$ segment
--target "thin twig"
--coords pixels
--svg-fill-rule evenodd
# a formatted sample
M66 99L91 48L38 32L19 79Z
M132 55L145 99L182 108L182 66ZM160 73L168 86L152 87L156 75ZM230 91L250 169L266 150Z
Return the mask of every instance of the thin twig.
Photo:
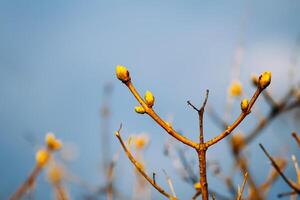
M206 90L206 94L205 99L202 106L199 110L198 112L199 116L199 125L200 133L199 137L200 145L204 144L204 140L203 125L203 121L204 109L206 105L208 99L209 91L210 90Z
M199 136L199 149L197 150L199 161L200 182L201 185L202 197L203 200L207 200L209 199L208 186L206 174L206 152L207 148L205 145L204 139L203 122L204 109L208 99L209 90L206 90L206 94L205 99L202 106L199 110L198 112L199 118L199 127L200 131Z
M150 178L142 168L141 164L137 161L134 158L131 153L127 148L125 144L122 139L121 134L120 136L120 131L122 127L121 125L119 129L119 130L115 132L115 134L119 141L121 145L127 156L132 163L140 174L158 191L163 195L170 199L174 200L178 199L177 198L168 193L163 189L151 178Z
M192 108L198 112L199 112L199 109L192 104L190 100L188 100L187 103L188 105L192 107Z
M212 200L216 200L216 197L214 193L212 193L211 196L212 196Z
M206 94L205 99L200 109L198 109L189 101L188 100L188 105L189 105L197 111L199 119L199 148L196 148L198 156L199 164L200 181L201 187L202 199L204 200L208 200L209 196L208 190L208 186L206 174L206 152L207 148L205 145L204 138L203 125L203 121L204 109L208 99L209 90L206 90Z
M262 198L260 193L250 172L249 167L248 167L246 158L241 154L233 154L236 162L240 168L243 174L246 174L247 172L247 179L249 184L249 188L254 192L252 193L253 197L257 200L261 200L264 198Z
M197 148L198 144L189 139L183 136L177 132L163 120L159 117L153 109L147 106L147 105L142 98L135 88L131 81L129 81L124 84L129 88L129 89L136 99L145 110L148 115L155 121L169 134L181 142L191 147L196 148Z
M253 106L258 97L262 91L262 89L258 87L256 91L252 97L249 103L247 111L245 112L242 111L242 112L238 118L224 131L216 137L210 140L205 143L206 147L210 147L211 146L218 142L230 134L243 120L251 111L251 109Z
M54 185L54 188L57 200L67 200L69 199L67 194L63 186L59 183L58 183Z
M195 183L196 183L198 179L197 175L195 175L189 162L184 154L183 150L179 148L177 149L179 156L179 160L181 164L183 167L184 172L189 176L187 177L182 177L184 181L185 181L190 184L192 184L193 187ZM225 196L222 194L217 193L217 192L210 189L208 189L209 193L214 193L218 200L228 200L232 199ZM201 189L200 191L198 190L194 195L192 198L196 199L201 193Z
M298 163L295 155L291 155L293 156L291 157L294 165L295 170L297 175L298 185L300 184L300 171L299 164Z
M263 191L265 196L266 196L268 191L273 183L278 179L279 175L279 173L274 169L275 168L271 166L271 171L269 175L264 183L260 185L260 190L262 190ZM287 161L283 159L278 158L277 160L276 158L276 162L282 171L283 169L284 171L285 166L286 168Z
M22 197L26 192L34 183L37 177L40 173L42 169L42 167L38 165L37 164L29 176L26 180L18 189L10 198L10 200L18 200L22 198Z
M115 166L118 159L119 155L120 152L118 152L114 157L112 161L111 160L108 166L107 175L107 184L106 182L107 188L107 198L108 200L112 200L113 198L114 191L115 191L113 182L114 180L114 176L113 178Z
M297 143L300 148L300 138L296 132L292 132L292 135Z
M243 195L243 190L244 192L245 185L247 181L248 175L248 173L245 173L244 176L244 178L241 189L239 192L237 197L236 200L241 200Z
M198 112L199 118L199 143L193 141L183 136L177 132L167 123L163 120L156 114L152 108L153 104L146 103L146 102L140 95L132 84L130 75L126 68L119 66L119 69L117 66L117 76L128 88L139 103L143 109L143 111L138 113L146 113L157 123L169 134L184 144L193 148L197 151L199 163L200 180L202 196L202 200L208 200L209 196L207 185L206 174L206 152L209 147L215 144L230 134L243 120L250 112L255 102L262 91L268 86L270 82L270 77L266 77L269 78L268 82L262 82L257 88L250 101L247 105L247 109L243 109L242 112L236 120L221 133L216 137L206 142L204 140L203 124L203 120L204 108L207 102L208 96L209 91L207 89L206 97L201 108L199 110L188 101L188 105L189 105ZM120 136L119 132L116 132L116 135L119 139L121 143ZM123 142L123 148L127 149L126 148ZM153 179L149 178L152 182L153 184Z
M155 185L156 183L156 178L155 180L156 173L154 171L152 174L152 178Z
M293 195L297 194L297 192L293 191L289 191L291 192L286 192L280 193L276 196L279 198L280 198Z
M200 196L202 192L201 193L201 188L199 191L198 189L191 199L194 200L195 200Z
M261 120L254 130L247 135L245 139L245 143L246 145L250 143L261 133L264 128L268 125L277 117L282 114L291 110L295 108L300 107L300 103L298 100L293 102L289 103L289 99L291 98L293 93L293 88L286 93L286 94L277 104L277 106L273 106L272 108L267 115L267 117L263 120Z
M287 178L275 161L270 155L267 151L262 144L259 144L260 147L271 162L273 166L277 171L286 183L294 190L299 194L300 194L300 188L293 182Z
M165 170L163 170L164 173L166 177L167 181L168 184L173 196L176 197L176 195L172 182L171 178L169 177Z

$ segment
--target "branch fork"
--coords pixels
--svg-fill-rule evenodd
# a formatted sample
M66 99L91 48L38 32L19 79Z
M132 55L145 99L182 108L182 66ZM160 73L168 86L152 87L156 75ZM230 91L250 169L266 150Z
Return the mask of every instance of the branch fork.
M123 82L127 87L143 109L142 115L144 113L148 115L170 135L176 139L180 142L196 150L198 155L199 165L200 179L202 199L204 200L208 200L209 198L206 175L206 152L208 148L214 145L225 138L227 136L244 120L247 115L251 113L251 109L259 96L266 87L270 84L271 80L271 73L267 72L263 73L258 79L257 88L249 103L247 99L242 100L241 107L242 111L238 118L221 133L217 136L205 142L204 139L203 122L203 118L205 107L207 103L209 91L207 89L205 99L202 105L199 109L195 106L189 101L187 101L188 105L197 111L199 119L199 142L195 142L185 137L177 132L163 120L159 116L153 109L154 98L151 93L150 98L152 95L153 101L150 107L147 101L147 95L145 95L145 100L143 99L135 88L133 84L130 76L128 71L125 67L121 66L117 66L116 71L117 78ZM131 161L135 165L138 170L158 191L164 195L169 198L177 198L165 192L156 184L154 180L147 176L138 166L124 144L120 136L119 131L117 131L116 134L124 150Z

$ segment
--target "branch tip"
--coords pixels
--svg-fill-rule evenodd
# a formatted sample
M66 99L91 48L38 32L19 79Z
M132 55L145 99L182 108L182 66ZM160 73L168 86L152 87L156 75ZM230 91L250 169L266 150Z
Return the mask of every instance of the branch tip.
M201 111L197 108L195 108L197 107L193 105L189 99L187 102L188 105L192 107L192 108L198 112L199 112Z
M205 105L206 106L208 98L209 92L208 88L206 91L206 95L202 106L200 110L204 110Z
M121 122L118 130L118 132L120 132L122 128L122 124Z

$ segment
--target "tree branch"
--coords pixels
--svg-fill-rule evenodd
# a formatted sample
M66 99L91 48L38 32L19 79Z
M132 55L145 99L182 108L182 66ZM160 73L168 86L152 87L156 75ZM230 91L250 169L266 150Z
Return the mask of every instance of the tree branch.
M121 145L127 156L132 163L140 174L153 186L156 190L166 197L171 200L176 200L177 198L168 193L157 184L155 180L149 177L143 169L140 163L134 159L134 158L131 153L127 148L121 137L120 132L122 126L120 126L119 130L115 132L116 137L117 137Z
M246 181L247 183L248 173L245 173L244 176L244 180L243 181L241 190L240 190L236 199L237 200L242 200L243 192L245 187Z
M293 182L287 178L275 161L270 155L267 151L262 144L259 144L260 147L271 162L273 166L283 179L293 190L299 194L300 194L300 190L299 186L298 186Z
M204 140L203 125L203 119L204 109L207 102L209 91L210 90L206 90L206 96L204 101L203 104L200 109L198 109L192 104L188 101L188 104L197 111L199 119L199 148L196 149L197 151L199 163L200 180L202 197L203 200L208 200L209 196L208 190L208 186L206 174L206 152L207 148L206 148ZM196 192L195 196L197 194Z
M242 112L240 115L232 125L228 126L228 128L216 137L210 140L205 143L206 147L209 147L213 145L221 140L230 134L243 120L251 111L251 109L253 106L258 97L263 90L259 86L256 91L252 97L250 101L248 106L248 110L246 112Z
M163 120L158 116L152 108L148 107L133 85L131 81L127 81L129 82L124 83L129 89L133 95L140 104L145 110L148 115L155 121L169 134L181 142L191 147L196 148L198 147L198 144L187 138L183 136L177 132Z
M299 147L300 147L300 138L296 132L292 132L292 135L296 141Z
M18 200L22 198L22 197L26 192L26 191L32 187L36 179L42 170L42 167L38 165L37 164L29 176L26 180L18 189L10 198L10 200Z

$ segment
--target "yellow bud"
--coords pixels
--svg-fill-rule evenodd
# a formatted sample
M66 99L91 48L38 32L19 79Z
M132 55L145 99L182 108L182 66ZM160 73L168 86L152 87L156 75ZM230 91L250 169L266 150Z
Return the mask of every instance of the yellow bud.
M139 113L140 114L144 114L146 112L144 108L141 106L135 106L135 112Z
M145 101L149 108L150 107L151 108L154 104L155 99L153 95L150 91L146 91L145 95L144 99L145 97Z
M57 150L61 148L62 144L60 140L56 139L54 134L52 133L48 133L46 136L45 142L46 142L47 147L51 150Z
M240 82L239 81L236 81L232 82L232 83L229 89L229 91L230 95L234 97L240 96L242 93L242 86Z
M142 149L144 146L146 142L146 141L142 139L144 138L137 138L135 141L135 145L137 149Z
M115 131L115 135L118 136L120 135L118 131Z
M130 80L130 76L129 72L126 67L119 65L117 65L116 70L116 75L118 79L125 83L126 82Z
M164 122L170 127L172 127L172 124L168 122Z
M134 140L134 144L137 149L141 149L147 145L149 141L149 139L147 135L143 134L136 136Z
M50 157L50 155L48 151L43 149L39 150L36 154L36 162L38 166L42 167L46 165Z
M194 188L197 190L201 190L201 186L200 182L198 182L194 184Z
M137 167L143 170L145 170L145 167L143 163L141 162L137 162L136 165L137 163Z
M233 135L231 139L231 144L233 148L233 151L236 153L238 153L242 147L243 148L245 145L245 139L243 135L244 134L238 133L234 135Z
M63 176L63 171L61 167L56 164L52 164L54 165L50 165L49 170L48 168L47 176L50 183L55 184L60 182Z
M272 72L268 71L266 72L265 72L261 75L260 76L258 81L259 85L260 88L263 89L264 89L270 84L271 80L271 73Z
M246 112L248 109L249 104L248 99L243 99L241 102L241 110L244 112Z

